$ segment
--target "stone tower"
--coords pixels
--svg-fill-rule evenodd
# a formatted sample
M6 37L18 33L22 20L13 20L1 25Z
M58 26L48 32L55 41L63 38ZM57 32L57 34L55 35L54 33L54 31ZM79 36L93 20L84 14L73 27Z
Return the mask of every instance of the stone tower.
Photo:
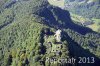
M55 33L55 35L54 35L56 39L57 42L61 42L61 32L62 32L59 28Z

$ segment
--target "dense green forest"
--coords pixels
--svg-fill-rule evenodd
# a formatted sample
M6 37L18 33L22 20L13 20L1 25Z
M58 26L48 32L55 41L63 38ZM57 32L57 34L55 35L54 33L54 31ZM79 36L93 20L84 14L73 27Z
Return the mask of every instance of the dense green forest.
M70 14L67 10L63 10L57 7L50 5L47 0L0 0L0 66L92 66L96 65L98 66L100 61L100 34L96 32L95 32L90 29L86 27L75 24L71 19ZM93 63L78 63L78 57L93 57L95 58L95 62ZM75 63L68 63L61 61L59 61L60 63L56 62L58 61L56 60L54 64L52 60L48 62L47 63L48 58L56 59L61 59L74 58L77 60ZM56 40L55 35L55 33L59 28L62 32L60 38L61 36L61 40L60 42Z
M98 0L65 0L66 2L65 3L66 7L65 5L66 9L67 9L71 12L75 14L77 14L86 18L96 18L100 19L100 1ZM90 2L89 3L89 1L90 1Z

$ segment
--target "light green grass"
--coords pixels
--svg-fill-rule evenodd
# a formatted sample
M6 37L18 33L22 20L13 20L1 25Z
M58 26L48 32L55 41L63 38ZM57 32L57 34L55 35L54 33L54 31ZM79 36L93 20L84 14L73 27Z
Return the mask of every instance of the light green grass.
M87 18L85 18L81 16L74 14L71 13L71 17L73 21L78 22L85 23L83 22L93 21L95 23L87 26L85 26L91 28L92 30L98 32L98 31L100 27L99 22L100 24L100 19L98 19L92 18L91 20Z
M83 17L72 13L70 13L72 20L74 21L83 23L89 20L89 19Z
M52 5L60 7L64 7L64 0L59 1L53 0L48 0L48 2Z

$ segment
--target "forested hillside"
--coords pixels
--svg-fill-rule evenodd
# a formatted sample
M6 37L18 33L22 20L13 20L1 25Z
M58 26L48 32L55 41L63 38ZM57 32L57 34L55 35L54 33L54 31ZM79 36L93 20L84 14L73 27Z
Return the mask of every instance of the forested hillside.
M66 7L65 5L66 9L67 9L73 13L84 17L87 18L96 18L100 19L100 1L98 0L64 0L67 2L65 3Z
M91 28L93 31L100 32L100 23L99 25L100 19L100 1L98 0L65 0L65 8L67 11L68 9L71 14L72 19L74 22L79 24L80 23L85 26Z
M69 11L50 5L47 0L0 0L0 66L94 66L94 65L98 66L100 61L100 34L91 30L92 29L79 25L75 24L71 18L70 15ZM81 57L90 58L91 61L87 62L83 63L78 63L79 59L79 57ZM69 58L74 58L76 59L75 63L70 62L70 60L66 62L62 61L64 60L56 61L59 59L67 59ZM56 35L56 33L58 30L58 33L61 32L60 35ZM56 37L58 36L59 38ZM93 59L91 60L92 57Z

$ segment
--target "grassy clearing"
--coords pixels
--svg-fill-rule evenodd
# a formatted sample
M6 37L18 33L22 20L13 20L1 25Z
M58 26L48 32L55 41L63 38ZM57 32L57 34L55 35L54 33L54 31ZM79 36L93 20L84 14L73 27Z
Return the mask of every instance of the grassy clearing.
M94 24L86 26L90 28L94 31L98 31L98 30L100 27L100 26L97 25L97 24Z
M99 31L98 30L100 27L99 22L100 24L100 19L93 19L95 18L92 19L94 23L93 25L92 25L87 26L95 31Z
M73 21L78 22L85 23L83 22L93 21L94 23L94 24L86 26L87 27L91 28L93 31L97 31L98 33L98 29L100 28L99 22L100 24L100 19L96 19L94 18L90 20L91 19L85 18L84 17L74 14L71 13L71 17Z
M48 0L48 2L52 5L60 7L64 7L64 0L59 1L53 0Z
M80 22L84 23L84 22L88 21L88 19L78 15L70 13L72 20L77 21L75 22Z

